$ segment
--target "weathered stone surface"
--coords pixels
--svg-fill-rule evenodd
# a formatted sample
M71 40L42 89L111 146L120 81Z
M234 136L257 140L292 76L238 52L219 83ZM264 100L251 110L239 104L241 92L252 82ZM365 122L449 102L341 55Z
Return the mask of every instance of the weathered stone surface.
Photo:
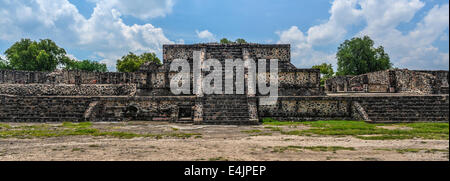
M56 121L123 121L130 120L167 121L200 124L257 124L261 118L270 117L280 120L291 121L322 120L334 119L361 120L373 122L415 122L420 121L449 122L448 71L414 71L397 69L370 73L357 76L345 76L335 77L326 81L325 88L328 92L360 92L346 96L326 96L320 85L320 73L318 69L298 69L290 63L290 45L235 44L227 45L219 44L196 44L192 45L163 45L164 65L152 63L144 64L137 73L120 73L116 72L100 73L77 71L33 72L0 70L0 121L35 121L39 122ZM192 54L194 50L201 51L202 62L212 58L217 59L223 63L228 59L279 59L279 87L277 104L269 106L259 104L260 95L256 86L256 94L248 92L249 86L245 83L234 81L235 85L244 85L245 89L244 94L226 94L214 95L189 93L184 95L173 95L169 89L170 81L176 72L169 72L170 62L178 58L186 59L192 63L193 59ZM392 93L385 96L373 96L373 94L358 95L362 92ZM268 72L259 72L259 77L269 79ZM191 92L194 78L191 74ZM412 93L417 95L405 95L401 93ZM235 73L235 69L226 74ZM221 78L225 83L225 74Z

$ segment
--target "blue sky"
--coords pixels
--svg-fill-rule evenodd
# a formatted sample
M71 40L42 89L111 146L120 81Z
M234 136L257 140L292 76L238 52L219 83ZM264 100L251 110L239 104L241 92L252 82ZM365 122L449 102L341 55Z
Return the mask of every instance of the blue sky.
M271 0L158 0L154 1L144 0L125 1L115 0L36 0L22 1L0 0L0 56L10 46L21 38L30 38L35 40L49 38L65 49L73 57L80 60L89 59L106 63L109 69L115 71L115 60L130 51L137 53L154 52L161 58L162 44L181 43L189 44L193 43L217 41L224 37L231 39L242 38L255 43L291 43L291 60L298 68L307 68L324 62L331 63L336 68L335 52L340 43L355 36L369 35L375 42L377 46L382 45L389 54L395 67L414 69L438 69L449 70L449 0L379 0L375 1L355 0L316 0L312 1L282 0L275 1Z

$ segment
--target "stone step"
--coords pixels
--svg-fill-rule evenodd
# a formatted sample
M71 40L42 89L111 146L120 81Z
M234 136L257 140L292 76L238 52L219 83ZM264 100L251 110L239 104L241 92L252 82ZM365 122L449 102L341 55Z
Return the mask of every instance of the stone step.
M202 121L206 124L225 125L255 125L259 123L257 122L251 121L247 119L248 120L206 120Z
M437 105L400 105L361 105L364 107L368 109L405 109L403 108L412 109L422 110L425 109L447 109L450 107L447 105L441 105L437 104Z
M379 109L373 110L369 109L371 110L366 110L367 113L374 113L372 114L381 113L397 113L401 112L406 113L418 113L416 112L423 113L447 113L448 115L449 111L448 109L437 110L435 109L429 110L419 109L421 110L414 109L410 109L394 110L390 109L386 110L381 110Z
M379 122L377 121L397 121L401 122L410 121L447 121L450 119L447 117L425 117L427 118L421 117L388 117L390 118L384 117L371 117L369 118L373 121Z
M431 117L438 117L442 116L444 117L448 116L448 112L447 114L435 113L403 113L400 112L396 113L376 113L378 114L368 113L369 118L370 117L400 117L398 116L405 117L420 117L424 118Z

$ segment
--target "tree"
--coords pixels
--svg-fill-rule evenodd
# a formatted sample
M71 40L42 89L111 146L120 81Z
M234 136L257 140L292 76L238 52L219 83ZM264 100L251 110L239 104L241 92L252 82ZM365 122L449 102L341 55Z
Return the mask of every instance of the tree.
M236 41L234 41L234 42L227 39L227 38L223 38L220 40L220 44L234 44L238 43L239 44L243 44L247 43L246 40L245 40L241 38L236 39Z
M107 72L108 70L106 64L101 63L89 60L78 61L74 60L70 60L65 63L66 66L65 67L66 70L79 70L95 72Z
M241 44L243 44L247 43L246 40L239 38L234 42Z
M384 48L380 45L377 49L373 47L374 43L372 39L367 36L362 37L364 38L356 37L350 40L346 40L338 47L338 51L336 55L338 62L338 75L358 75L376 71L385 70L393 67L389 57L387 53L384 52Z
M3 60L0 56L0 70L6 70L11 69L11 68L6 60Z
M162 64L161 63L158 57L157 58L155 53L146 53L142 54L139 56L131 52L128 53L128 54L117 60L117 70L121 72L133 72L137 71L142 64L146 62L154 62L158 64Z
M4 52L9 62L10 69L20 70L35 71L51 71L55 70L58 65L63 62L66 57L66 52L64 49L57 46L56 43L49 39L40 40L39 42L33 41L29 39L22 39L14 44Z
M220 44L230 44L235 43L231 41L226 38L222 38L220 41Z
M321 79L320 81L321 85L324 85L325 81L326 80L330 78L334 75L334 71L331 64L321 63L323 64L317 65L312 66L313 69L320 69Z

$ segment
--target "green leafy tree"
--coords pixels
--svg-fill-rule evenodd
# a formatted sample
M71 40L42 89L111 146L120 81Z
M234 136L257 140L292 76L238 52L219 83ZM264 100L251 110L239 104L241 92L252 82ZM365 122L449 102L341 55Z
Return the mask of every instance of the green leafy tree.
M66 70L79 70L95 72L107 72L108 70L106 64L101 63L89 60L78 61L74 60L70 60L65 63L66 66L65 67Z
M313 69L320 69L321 79L320 81L321 85L324 85L325 81L326 80L330 78L334 75L334 71L331 64L321 63L323 64L317 65L312 66Z
M4 52L9 62L10 69L20 70L35 71L51 71L55 70L60 63L63 63L66 58L66 52L64 49L57 46L56 43L49 39L40 40L39 42L33 41L29 39L22 39L14 44Z
M364 38L356 37L345 41L338 47L338 51L336 55L338 62L338 75L358 75L376 71L384 70L392 68L392 64L388 55L384 50L382 46L375 48L373 47L374 41L367 36L362 37Z
M220 44L231 44L235 42L228 40L227 38L223 38L220 40Z
M241 38L236 39L236 41L234 41L234 42L227 39L228 38L223 38L220 40L220 44L233 44L238 43L242 44L247 43L246 40L245 40Z
M6 70L11 69L11 68L6 60L3 60L0 56L0 70Z
M247 43L246 40L239 38L234 42L241 44L243 44Z
M121 72L133 72L137 71L142 64L146 62L154 62L158 64L162 64L161 63L159 59L156 55L155 53L146 53L142 54L139 56L131 52L128 53L128 54L117 60L117 70Z

